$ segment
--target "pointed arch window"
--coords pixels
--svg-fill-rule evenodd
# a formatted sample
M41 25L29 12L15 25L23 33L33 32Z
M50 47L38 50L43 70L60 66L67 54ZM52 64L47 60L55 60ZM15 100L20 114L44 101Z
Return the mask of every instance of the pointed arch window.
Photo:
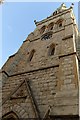
M57 25L60 27L62 27L62 22L61 22Z
M48 26L48 30L53 30L54 24L52 21Z
M40 30L40 34L43 34L46 28L45 24Z
M59 19L57 22L57 27L60 28L63 26L63 19Z
M33 49L30 54L28 61L31 61L34 55L35 51L34 49Z
M51 56L55 54L55 44L51 44L49 48L49 54L48 52L49 56Z

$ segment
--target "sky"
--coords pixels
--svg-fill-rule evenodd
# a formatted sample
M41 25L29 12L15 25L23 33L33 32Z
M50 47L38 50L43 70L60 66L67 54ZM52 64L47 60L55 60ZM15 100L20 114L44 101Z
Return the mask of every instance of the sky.
M33 32L36 27L34 20L39 21L46 18L52 14L61 4L63 2L5 2L1 5L0 6L0 37L0 69L2 66L6 61L9 57L10 56L16 53L22 44L23 42L31 32ZM75 2L74 5L74 13L76 17L78 24L78 2ZM72 2L64 2L68 8L70 7Z

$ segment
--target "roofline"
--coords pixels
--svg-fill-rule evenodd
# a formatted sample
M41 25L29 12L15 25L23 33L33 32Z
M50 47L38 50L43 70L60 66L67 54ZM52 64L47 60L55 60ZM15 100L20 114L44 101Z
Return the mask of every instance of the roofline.
M46 18L38 22L35 22L36 26L41 25L41 24L53 19L64 14L68 12L70 12L71 8L72 9L74 8L72 7L69 8L63 11L58 13L54 16L52 15L48 17L47 16L47 20Z

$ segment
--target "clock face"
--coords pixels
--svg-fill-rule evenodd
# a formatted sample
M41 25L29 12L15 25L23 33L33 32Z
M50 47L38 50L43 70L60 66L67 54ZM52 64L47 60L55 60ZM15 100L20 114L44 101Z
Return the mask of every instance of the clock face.
M52 37L52 33L47 33L43 35L42 36L41 40L47 40L51 38Z

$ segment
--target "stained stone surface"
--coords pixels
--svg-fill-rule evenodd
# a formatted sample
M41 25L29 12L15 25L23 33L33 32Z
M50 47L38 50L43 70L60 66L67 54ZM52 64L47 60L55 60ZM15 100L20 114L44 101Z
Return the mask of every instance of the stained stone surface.
M43 20L36 23L36 29L30 34L29 35L20 48L17 53L12 56L10 56L6 63L4 65L1 70L2 72L2 84L3 82L2 91L2 112L3 118L8 118L9 114L11 115L13 119L18 116L18 118L44 118L46 113L50 109L48 116L53 116L49 118L51 119L58 120L64 120L68 119L73 120L73 118L76 120L74 117L78 115L79 115L79 69L78 60L80 57L80 40L78 36L78 31L77 26L75 23L75 18L73 12L73 7L68 8L67 9L63 3L60 8L56 11L49 17ZM50 47L53 43L54 53L53 55L49 55ZM72 117L74 118L67 117L69 118L54 118L54 116L74 116ZM48 34L50 33L52 34L51 36L44 39L41 39L43 35ZM40 32L41 31L43 26L46 26L44 31ZM50 23L54 23L52 27L48 27ZM35 50L34 54L30 51ZM23 81L24 81L24 85L21 85ZM74 34L74 30L75 32L75 37ZM30 62L29 60L30 57Z

